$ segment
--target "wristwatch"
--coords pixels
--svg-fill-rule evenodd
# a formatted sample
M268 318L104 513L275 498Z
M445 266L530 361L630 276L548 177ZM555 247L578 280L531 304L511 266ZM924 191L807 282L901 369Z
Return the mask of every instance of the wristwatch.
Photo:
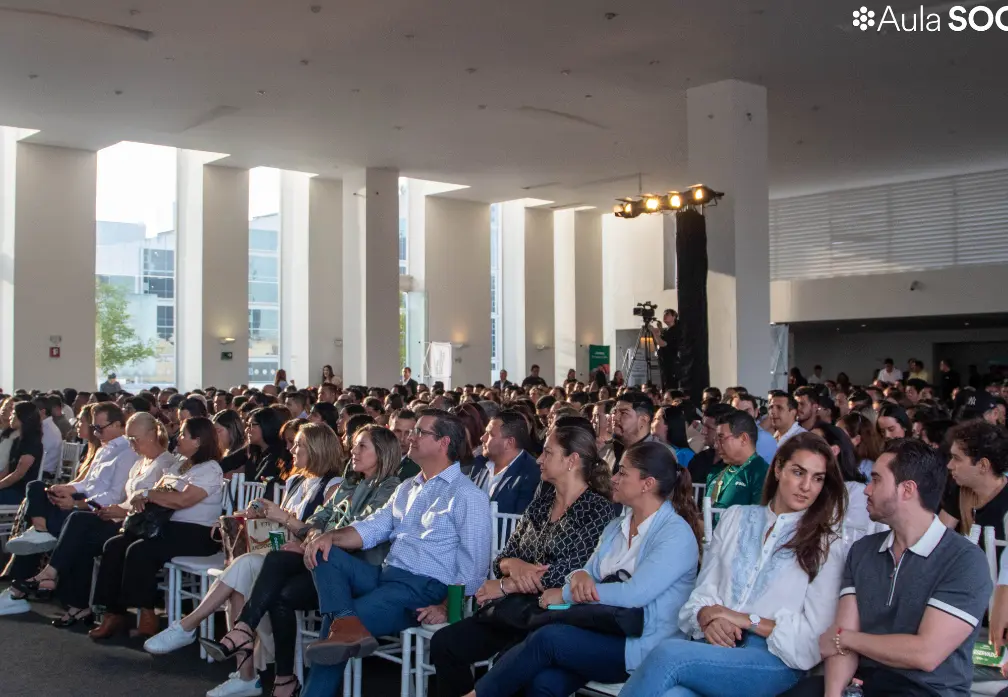
M761 619L760 615L754 614L750 614L748 617L750 624L750 629L755 630L759 626Z

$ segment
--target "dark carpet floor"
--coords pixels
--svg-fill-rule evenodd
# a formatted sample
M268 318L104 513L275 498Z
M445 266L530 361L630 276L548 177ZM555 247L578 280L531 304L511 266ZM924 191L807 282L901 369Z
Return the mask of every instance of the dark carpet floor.
M90 640L83 625L61 630L50 625L50 620L60 615L62 610L56 605L34 603L31 613L0 618L0 697L74 697L152 695L159 697L201 697L206 691L227 679L227 674L234 669L234 661L226 665L201 662L196 644L169 655L153 657L142 650L142 640L123 636L119 639L100 643ZM379 659L366 659L362 684L363 697L391 697L399 694L399 666ZM263 675L264 695L269 695L271 676Z

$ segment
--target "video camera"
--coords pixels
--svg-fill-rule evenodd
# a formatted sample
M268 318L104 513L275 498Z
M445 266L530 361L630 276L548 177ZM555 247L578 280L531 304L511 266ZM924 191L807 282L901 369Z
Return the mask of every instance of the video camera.
M655 312L657 308L657 305L646 300L645 302L637 303L633 310L633 315L641 317L643 324L649 324L655 321Z

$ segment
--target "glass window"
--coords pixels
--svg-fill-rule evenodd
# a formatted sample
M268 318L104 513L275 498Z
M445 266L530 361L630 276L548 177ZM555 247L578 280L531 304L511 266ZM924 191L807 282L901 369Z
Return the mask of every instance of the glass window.
M279 244L278 231L276 230L260 229L250 226L250 250L267 251L274 251L278 249Z
M279 260L277 256L266 256L252 255L249 259L249 277L250 281L279 281Z
M496 376L501 368L502 357L501 314L501 280L502 276L501 263L501 220L502 208L501 204L492 204L490 208L490 259L491 321L491 381L496 380Z
M173 385L176 381L175 322L175 268L176 234L175 230L177 149L134 142L122 142L97 152L96 226L96 275L98 306L97 382L102 382L108 372L116 372L125 389L134 392L156 385ZM118 341L103 345L101 336L118 336Z
M260 167L249 171L249 337L249 383L260 385L273 382L274 374L279 367L280 341L280 170Z

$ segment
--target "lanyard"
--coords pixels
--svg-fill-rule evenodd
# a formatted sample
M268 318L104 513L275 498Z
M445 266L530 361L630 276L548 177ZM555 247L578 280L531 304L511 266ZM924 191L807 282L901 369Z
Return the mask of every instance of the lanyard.
M734 466L728 465L719 475L715 487L714 497L712 503L718 503L723 492L724 488L729 481L733 481L744 468L757 457L757 453L753 453L742 465L732 471Z

